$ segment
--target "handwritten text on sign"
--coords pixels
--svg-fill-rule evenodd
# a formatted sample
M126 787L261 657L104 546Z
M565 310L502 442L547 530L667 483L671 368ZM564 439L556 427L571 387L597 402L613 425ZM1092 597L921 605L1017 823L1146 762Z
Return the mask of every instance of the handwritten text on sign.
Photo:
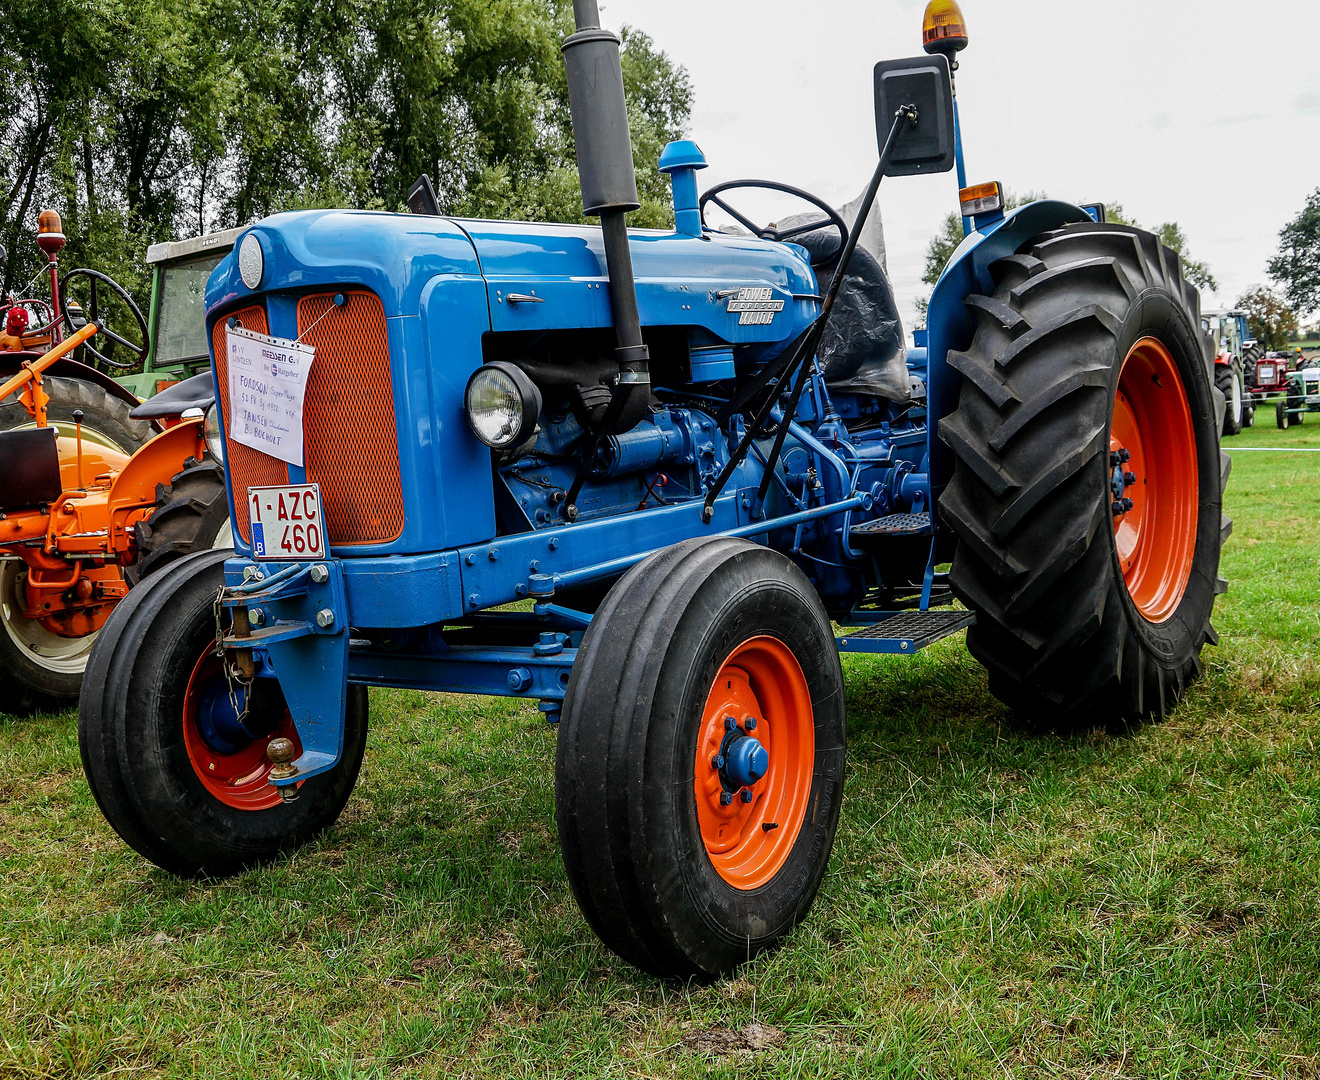
M229 438L298 467L304 465L303 412L306 383L314 357L312 346L256 333L239 327L226 329L230 409Z

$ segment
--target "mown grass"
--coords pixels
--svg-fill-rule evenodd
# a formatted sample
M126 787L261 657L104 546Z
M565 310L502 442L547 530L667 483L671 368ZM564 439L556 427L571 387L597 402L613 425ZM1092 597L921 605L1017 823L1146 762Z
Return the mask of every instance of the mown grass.
M362 780L340 823L317 845L277 865L224 882L186 883L154 869L124 846L99 816L80 771L72 714L0 723L0 1076L331 1077L418 1076L1320 1076L1320 772L1315 743L1320 730L1320 454L1236 453L1229 509L1237 524L1224 561L1233 588L1216 609L1221 646L1205 650L1206 674L1168 721L1121 733L1023 734L988 693L984 676L956 638L910 660L846 659L851 763L841 829L828 877L811 916L783 948L713 987L667 986L634 972L596 942L575 908L558 859L553 826L553 733L527 705L405 692L373 693L371 738ZM1258 427L1228 445L1320 447L1320 424L1284 432Z

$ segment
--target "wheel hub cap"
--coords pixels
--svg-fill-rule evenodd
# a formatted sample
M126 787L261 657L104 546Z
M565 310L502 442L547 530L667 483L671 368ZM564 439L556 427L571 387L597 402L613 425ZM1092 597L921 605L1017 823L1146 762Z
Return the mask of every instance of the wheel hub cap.
M693 786L699 827L706 852L720 878L737 889L751 890L768 882L787 860L802 829L814 772L815 734L810 691L796 657L783 642L768 636L757 636L736 647L719 670L707 698L697 737Z

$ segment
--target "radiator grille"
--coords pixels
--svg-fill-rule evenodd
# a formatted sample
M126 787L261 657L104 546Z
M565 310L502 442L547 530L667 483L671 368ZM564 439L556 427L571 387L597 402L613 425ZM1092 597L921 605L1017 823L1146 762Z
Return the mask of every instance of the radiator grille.
M250 543L250 526L244 496L249 486L274 486L288 483L287 469L284 463L256 449L227 439L227 464L238 509L234 524L245 543ZM262 306L255 305L231 313L215 323L213 331L213 347L217 371L217 391L226 425L230 416L229 390L225 330L229 318L236 318L245 329L264 334L269 333L266 312Z
M329 536L334 545L378 543L395 540L403 531L404 515L386 321L380 298L367 291L344 291L346 305L338 307L333 303L334 292L302 296L297 307L298 336L317 350L308 381L304 409L305 461L308 481L320 483Z

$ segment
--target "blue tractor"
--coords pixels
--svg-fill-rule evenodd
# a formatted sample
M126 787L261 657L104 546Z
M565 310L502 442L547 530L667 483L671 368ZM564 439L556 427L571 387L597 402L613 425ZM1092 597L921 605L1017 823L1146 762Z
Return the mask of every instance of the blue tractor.
M699 149L672 143L659 164L672 178L676 228L629 232L623 217L637 202L616 36L601 27L595 0L575 0L577 31L563 43L585 209L601 227L451 219L437 214L428 180L413 189L413 215L329 210L281 214L249 226L211 276L205 300L219 410L210 436L225 459L235 550L182 557L122 600L96 643L79 709L80 748L94 797L126 843L178 875L226 875L305 845L336 819L357 781L368 724L368 685L501 695L534 701L557 731L556 816L567 877L589 924L618 955L660 977L716 977L781 940L809 910L831 855L847 766L841 652L909 655L962 628L995 693L1028 721L1053 726L1162 716L1198 674L1220 580L1223 396L1214 389L1196 292L1155 236L1050 200L1005 213L995 185L963 190L968 234L935 288L919 347L884 342L892 295L878 263L856 245L881 177L951 170L958 159L951 61L967 37L955 5L937 0L928 11L925 55L875 67L879 162L852 227L825 201L794 224L760 228L740 209L739 182L698 195ZM744 231L714 231L703 219L712 202L731 209Z

